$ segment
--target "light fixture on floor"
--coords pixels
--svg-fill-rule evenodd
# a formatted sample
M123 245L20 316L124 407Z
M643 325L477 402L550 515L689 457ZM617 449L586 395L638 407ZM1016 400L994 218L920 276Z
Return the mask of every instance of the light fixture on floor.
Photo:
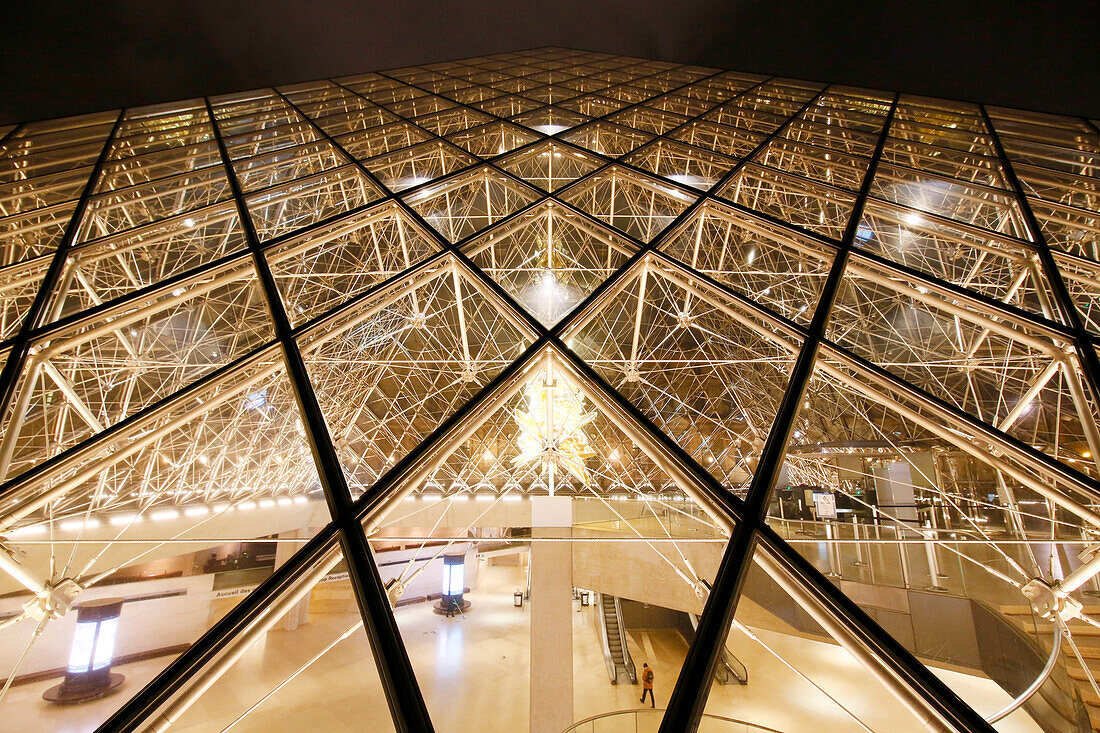
M443 569L441 599L435 604L434 609L436 613L448 615L464 612L470 608L471 603L464 599L464 582L465 554L445 554L443 558Z
M124 675L111 672L115 643L123 600L119 598L104 598L83 603L75 607L77 613L76 626L65 676L62 683L50 688L43 694L43 698L51 702L70 704L101 698L118 688L125 679Z

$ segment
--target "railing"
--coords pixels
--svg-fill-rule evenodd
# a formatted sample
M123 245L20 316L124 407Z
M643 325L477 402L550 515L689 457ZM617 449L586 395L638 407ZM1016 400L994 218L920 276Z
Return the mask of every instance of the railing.
M882 524L771 519L768 523L828 577L876 585L949 593L981 600L992 605L1019 605L1027 603L1017 587L998 579L997 574L1013 577L1019 582L1025 581L1011 565L1009 559L1019 567L1032 568L1037 560L1041 564L1049 563L1051 551L1057 552L1067 573L1075 564L1078 552L1092 543L1084 539L1061 539L1051 542L1049 535L1030 535L1026 540L1015 537L982 538L975 532L963 529L921 529ZM1087 590L1100 591L1100 577L1089 582Z
M658 730L665 709L647 709L645 710L626 710L604 713L587 718L570 726L562 733L654 733ZM698 730L702 733L781 733L775 729L727 717L704 714Z

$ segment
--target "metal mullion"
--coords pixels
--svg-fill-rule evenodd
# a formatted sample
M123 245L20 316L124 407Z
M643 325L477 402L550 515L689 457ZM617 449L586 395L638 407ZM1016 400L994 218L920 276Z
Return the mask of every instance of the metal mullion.
M1091 337L1062 277L1042 229L1031 207L1027 196L1007 154L992 120L984 104L979 104L979 108L1004 171L1005 177L1011 188L1029 230L1047 280L1054 294L1058 308L1064 320L1074 330L1074 346L1078 359L1078 365L1083 373L1094 400L1100 399L1100 361L1094 349L1088 347ZM1081 420L1091 419L1090 415L1079 415Z
M264 610L278 597L292 588L296 580L335 546L338 533L335 522L330 522L282 565L208 629L205 633L97 728L97 733L127 733L137 730L151 716L155 715L185 683L214 661L218 654L229 646L237 635L263 616Z
M738 524L726 548L696 630L696 637L686 656L661 725L661 733L683 730L695 731L700 723L720 653L729 631L756 547L758 526L764 523L770 492L782 466L790 436L807 386L813 373L819 347L824 337L827 320L840 287L848 254L852 248L858 224L897 105L896 94L890 112L883 124L875 151L868 164L857 202L850 216L843 241L835 256L801 349L790 374L788 385L763 448L746 496L744 511L745 520ZM753 155L764 149L775 133L758 145Z
M15 389L27 363L33 330L46 320L52 294L59 283L69 254L99 177L106 163L115 139L123 121L125 109L119 111L114 123L104 142L103 147L84 187L34 299L24 318L19 332L12 342L12 349L0 373L0 416L8 414Z
M339 537L357 602L394 723L398 731L432 731L433 727L371 551L361 527L353 515L350 491L302 356L292 332L275 279L268 265L208 97L205 104L214 126L214 133L258 275L270 310L277 339L281 344L288 377L293 390L333 522L340 530Z
M19 133L25 129L27 123L20 123L13 126L0 140L0 147L6 144Z

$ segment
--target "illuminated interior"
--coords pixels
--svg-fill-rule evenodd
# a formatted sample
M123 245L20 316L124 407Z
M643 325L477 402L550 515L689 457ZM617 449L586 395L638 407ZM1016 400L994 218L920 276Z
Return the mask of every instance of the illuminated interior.
M1086 119L557 48L544 48L0 128L0 709L14 729L72 731L460 730L605 731L1100 731L1100 130ZM109 668L126 678L71 705L42 698L67 675ZM81 603L121 598L118 618L78 624ZM638 703L643 662L656 671L656 707ZM465 594L470 606L439 615L434 602Z

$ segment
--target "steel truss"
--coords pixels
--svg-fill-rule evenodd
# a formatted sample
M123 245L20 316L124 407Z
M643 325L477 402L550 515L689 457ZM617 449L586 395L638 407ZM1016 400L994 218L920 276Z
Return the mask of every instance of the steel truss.
M968 471L999 495L1006 522L1025 538L1023 498L1045 503L1054 534L1100 531L1100 430L1097 418L1100 199L1094 182L1100 135L1088 121L551 49L20 126L0 138L1 348L0 528L10 548L29 530L71 522L130 526L155 512L207 506L216 516L254 501L323 497L332 521L99 728L103 731L166 729L339 560L345 560L397 730L432 729L367 541L413 492L505 494L541 481L539 469L510 466L511 421L526 383L549 372L575 386L600 415L589 426L600 460L621 462L582 483L563 478L559 489L601 499L628 489L647 503L659 492L680 491L702 509L711 530L730 539L712 586L671 562L707 602L661 730L695 730L752 559L931 729L990 730L989 725L777 534L768 522L778 478L848 492L835 458L866 442L902 463L919 450L935 455L935 473L918 492L952 508L1010 567L967 557L1017 589L1037 577L1062 601L1080 585L1062 588L1038 560L1011 559L965 510L978 500L960 478ZM62 615L77 593L118 570L93 551L61 563L51 543L48 570L0 549L0 565L41 600L45 618Z

